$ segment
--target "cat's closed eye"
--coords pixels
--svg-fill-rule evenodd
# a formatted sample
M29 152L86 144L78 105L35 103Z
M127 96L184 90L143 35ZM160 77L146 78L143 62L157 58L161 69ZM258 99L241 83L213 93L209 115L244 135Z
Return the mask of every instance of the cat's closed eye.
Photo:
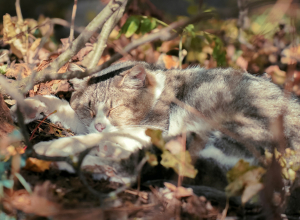
M111 113L119 107L123 105L119 105L114 107L113 107L109 109L107 115L106 116L107 118L111 116Z
M92 118L95 118L96 116L96 112L92 109L91 102L92 101L89 101L88 106L88 110Z

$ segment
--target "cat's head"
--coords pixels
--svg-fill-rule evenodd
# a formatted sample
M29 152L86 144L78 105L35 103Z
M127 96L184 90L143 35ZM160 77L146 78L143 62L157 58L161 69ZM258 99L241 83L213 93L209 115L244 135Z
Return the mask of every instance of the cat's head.
M76 112L80 119L88 128L89 132L98 132L113 131L122 126L135 125L140 125L142 120L144 119L152 108L158 97L159 90L157 91L159 86L155 75L155 71L162 71L150 69L148 64L140 62L127 62L116 67L116 65L104 70L108 75L103 76L103 73L94 75L91 77L80 80L76 79L71 81L73 83L75 91L74 92L71 99L71 106ZM106 79L102 81L104 76Z

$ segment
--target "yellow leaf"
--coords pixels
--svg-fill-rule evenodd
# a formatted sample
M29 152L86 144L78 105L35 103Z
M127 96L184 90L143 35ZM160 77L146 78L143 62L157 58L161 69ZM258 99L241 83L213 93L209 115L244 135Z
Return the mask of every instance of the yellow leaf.
M255 185L259 183L263 174L265 173L265 169L261 168L263 167L258 167L248 171L243 174L239 176L225 188L225 191L228 196L234 196L243 195L248 186L249 187L251 188L251 185ZM248 191L245 196L245 198L247 198L251 195L250 194ZM243 163L246 164L246 162ZM250 197L251 198L253 195Z
M35 51L36 49L39 45L41 41L41 38L37 38L33 43L30 48L30 50Z
M241 176L248 171L253 169L257 167L253 166L250 166L249 162L247 162L243 160L239 160L232 169L227 172L226 176L229 183L233 182L235 180Z
M29 158L26 160L26 164L24 168L35 172L42 172L49 169L50 167L51 162L49 161L45 161L34 158Z
M3 42L6 44L10 44L13 40L14 42L15 36L16 38L15 25L13 23L9 14L5 14L3 17Z
M151 138L151 142L159 148L159 149L164 150L165 141L163 140L162 135L162 131L160 130L147 129L145 132L145 134Z
M17 39L15 40L10 44L12 52L20 59L24 57L22 56L26 54L26 50L20 39Z
M188 151L182 152L179 154L174 155L172 154L168 151L164 151L162 155L160 156L162 157L161 164L162 165L167 168L173 168L179 175L184 176L191 178L195 178L198 172L191 163L191 157Z
M158 165L158 161L156 155L151 153L147 151L146 153L147 159L148 157L148 162L151 166L155 166Z

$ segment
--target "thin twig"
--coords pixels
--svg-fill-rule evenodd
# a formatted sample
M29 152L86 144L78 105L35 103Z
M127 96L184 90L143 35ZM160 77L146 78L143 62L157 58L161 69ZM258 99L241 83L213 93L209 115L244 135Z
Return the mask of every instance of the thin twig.
M34 64L34 62L38 57L39 52L43 47L45 43L46 43L53 32L53 22L52 24L51 20L47 19L46 20L43 25L45 25L49 23L49 27L46 33L42 38L35 52L35 56L34 54L32 61L33 61ZM22 91L25 93L26 93L26 91Z
M59 18L52 18L50 19L53 24L59 25L67 27L71 27L71 24L67 21L63 19ZM80 33L84 31L84 27L78 27L74 25L73 29L77 32Z
M142 159L136 168L133 176L128 183L112 192L105 194L107 193L101 193L91 187L88 183L81 168L84 158L88 155L91 150L95 149L95 147L92 147L87 149L80 153L77 165L76 167L73 166L75 169L79 177L82 182L87 188L89 191L100 199L100 201L104 199L107 201L110 201L115 199L117 195L118 194L124 191L129 188L133 184L136 182L136 178L141 171L142 168L147 161L147 158L145 157ZM101 206L102 208L106 206L106 203L102 203Z
M51 115L57 112L57 110L55 110L55 111L46 116L36 127L33 131L31 137L30 135L30 139L28 140L32 140L33 136L34 135L36 131L45 120Z
M71 23L70 32L69 42L70 44L73 40L74 36L74 24L77 8L77 0L74 0L74 3L72 13Z
M1 89L2 89L14 99L15 99L19 107L23 110L27 111L31 111L31 109L25 102L22 94L18 92L18 90L14 87L10 85L14 83L11 83L4 77L5 76L0 75L0 83Z
M229 201L228 196L226 200L226 205L223 211L222 212L221 220L225 220L226 218L229 207Z
M20 127L22 135L23 135L24 141L27 147L26 154L31 154L33 147L29 139L29 135L26 127L24 122L24 118L23 115L20 110L20 106L17 105L16 113L17 115L18 123Z

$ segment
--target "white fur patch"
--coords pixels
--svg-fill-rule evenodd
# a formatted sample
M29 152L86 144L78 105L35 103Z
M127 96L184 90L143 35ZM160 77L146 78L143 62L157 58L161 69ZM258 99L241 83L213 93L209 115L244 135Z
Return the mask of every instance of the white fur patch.
M52 123L61 123L63 127L71 130L77 134L87 134L87 129L84 125L79 119L75 111L74 111L66 100L63 100L51 95L45 95L43 96L39 95L33 97L25 99L25 102L32 107L36 109L36 114L34 118L25 118L25 124L29 123L34 120L43 119L43 115L40 113L44 113ZM11 106L11 113L14 118L14 111L15 113L16 106ZM56 110L57 112L49 116L47 116Z
M225 154L219 149L212 145L208 145L210 146L206 146L203 150L199 152L199 154L201 157L214 159L216 162L217 163L225 167L226 168L231 168L241 159L242 159L252 164L254 163L254 159L252 158L243 158L234 156L230 156Z
M163 91L164 90L166 77L164 73L162 72L160 72L154 75L157 85L156 83L156 85L154 93L155 99L156 100L158 100Z
M183 132L188 132L190 131L195 132L199 132L207 131L211 129L209 125L199 118L193 115L193 114L178 106L176 106L172 111L170 115L170 123L169 128L168 135L173 136L181 134Z

